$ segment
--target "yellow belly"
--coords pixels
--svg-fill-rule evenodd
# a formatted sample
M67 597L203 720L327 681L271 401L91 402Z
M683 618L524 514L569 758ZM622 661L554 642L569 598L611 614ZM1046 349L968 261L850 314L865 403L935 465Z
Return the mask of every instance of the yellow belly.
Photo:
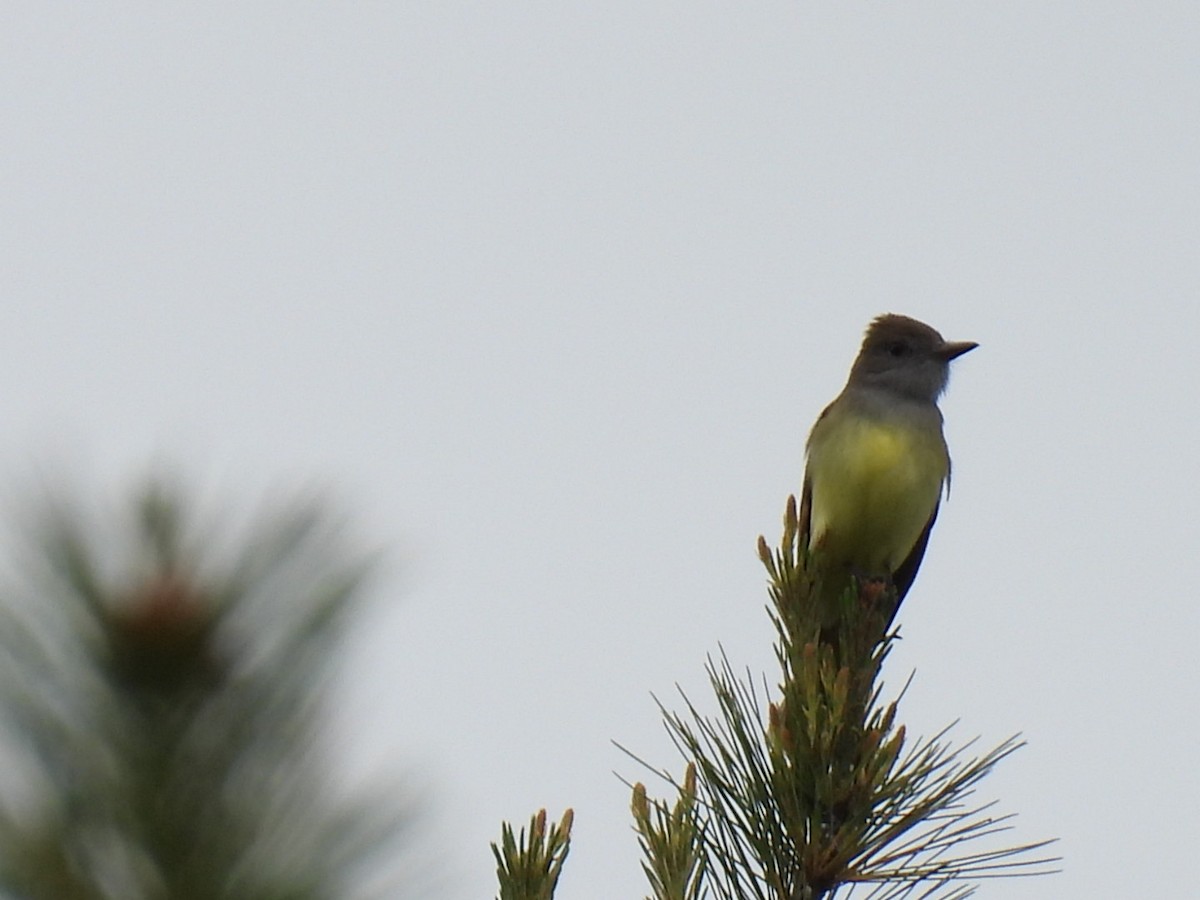
M819 548L827 563L849 565L866 574L891 575L910 552L937 506L948 469L948 457L940 433L930 434L921 430L868 420L839 423L820 435L815 434L810 446L808 472L812 495L812 545Z

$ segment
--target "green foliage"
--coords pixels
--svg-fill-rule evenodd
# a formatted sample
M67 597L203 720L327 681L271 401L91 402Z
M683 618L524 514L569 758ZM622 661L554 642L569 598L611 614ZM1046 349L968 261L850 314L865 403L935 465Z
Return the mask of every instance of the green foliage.
M705 857L702 853L704 834L697 807L696 768L689 763L674 808L661 801L649 801L644 784L639 783L634 786L631 806L644 859L642 866L654 892L653 900L697 900L704 896Z
M772 551L760 537L758 553L768 572L780 678L775 691L735 672L724 655L707 666L719 712L706 716L685 696L683 714L660 707L668 733L688 765L682 783L648 765L678 792L674 804L648 798L644 784L633 785L632 814L654 900L826 900L861 897L871 900L961 900L975 893L977 879L1048 873L1056 858L1039 855L1049 841L1006 845L995 839L1010 828L1010 816L993 816L990 804L974 800L976 784L1021 745L1015 737L976 757L947 742L948 729L928 739L910 740L897 720L897 702L881 702L879 676L895 635L887 633L898 603L895 587L885 580L848 578L833 617L827 600L841 585L822 585L822 567L810 560L794 498L789 498L780 548ZM549 900L557 878L514 877L513 872L545 873L549 856L541 847L541 831L529 851L514 843L510 826L504 825L505 855L499 854L503 900Z
M568 808L558 825L552 824L547 829L547 817L544 808L532 817L527 835L525 828L516 836L508 823L503 823L501 845L491 844L497 864L497 872L500 888L499 900L551 900L569 850L573 811Z
M80 511L60 503L45 513L0 604L0 714L17 778L0 786L0 896L36 900L318 900L344 897L373 854L394 842L408 813L395 799L348 803L329 788L319 740L324 686L345 622L355 607L366 563L349 551L341 529L314 504L296 505L240 533L224 522L202 532L184 517L182 502L172 493L154 486L142 495L131 518L90 523Z
M823 625L818 570L807 558L793 500L789 500L781 548L772 553L760 538L760 555L768 571L781 675L776 701L768 700L770 691L738 677L724 657L707 666L720 713L714 718L703 715L685 696L686 715L662 709L669 734L699 778L702 844L712 894L725 900L813 900L862 892L876 900L913 896L954 900L972 893L971 879L1045 871L1050 859L1035 856L1047 842L998 847L987 840L1007 828L1007 817L992 818L987 804L971 803L976 783L1020 744L1012 739L980 757L966 758L945 741L945 732L909 746L903 726L896 726L897 703L880 703L877 678L893 637L885 633L896 605L894 589L888 584L870 580L848 584L836 629Z

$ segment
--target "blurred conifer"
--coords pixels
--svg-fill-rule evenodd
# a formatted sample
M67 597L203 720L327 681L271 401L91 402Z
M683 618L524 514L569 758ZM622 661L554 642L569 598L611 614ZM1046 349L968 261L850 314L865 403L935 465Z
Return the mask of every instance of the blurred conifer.
M391 867L381 860L402 857L399 841L410 812L397 791L381 791L369 802L349 799L332 785L321 724L330 671L348 616L356 609L367 560L352 553L340 528L316 503L298 504L265 518L239 537L225 521L201 533L177 493L154 485L137 498L134 515L89 524L80 510L63 503L48 503L34 537L11 556L15 564L0 591L0 759L0 896L19 900L330 900L351 897L372 873ZM384 896L406 896L396 881Z

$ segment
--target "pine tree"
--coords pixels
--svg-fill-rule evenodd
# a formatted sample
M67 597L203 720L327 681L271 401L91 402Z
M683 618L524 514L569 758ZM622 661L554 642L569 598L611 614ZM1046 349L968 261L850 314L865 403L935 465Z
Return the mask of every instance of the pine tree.
M973 758L949 743L947 731L912 742L898 721L897 701L882 701L881 669L896 635L887 631L897 604L895 588L884 580L852 579L847 585L836 630L822 624L820 567L811 564L793 498L789 498L780 548L773 550L760 537L758 553L768 572L779 674L776 689L738 674L724 656L709 660L708 671L719 713L707 717L684 695L685 713L675 713L660 704L666 727L686 764L683 778L646 766L674 787L674 801L651 800L643 783L633 785L632 811L653 900L831 900L838 898L959 900L973 894L980 879L1048 872L1056 859L1039 854L1049 842L1006 845L995 839L1012 824L974 796L978 782L1021 744L1017 737ZM559 875L550 882L534 882L526 891L501 891L502 900L548 900ZM559 853L565 858L570 834L557 836Z
M186 515L179 493L154 485L139 495L134 514L90 523L76 506L50 502L13 557L11 581L0 590L0 712L9 778L0 779L0 896L24 900L327 900L346 897L381 849L394 853L410 812L396 793L368 805L334 792L320 740L328 671L348 619L357 607L366 560L354 557L337 523L315 503L298 503L237 535L227 522L202 531Z

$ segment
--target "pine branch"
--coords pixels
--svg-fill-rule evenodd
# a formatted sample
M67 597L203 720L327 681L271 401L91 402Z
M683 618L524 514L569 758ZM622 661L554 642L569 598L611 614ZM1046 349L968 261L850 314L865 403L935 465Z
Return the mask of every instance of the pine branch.
M897 601L893 586L878 579L848 582L834 627L816 599L822 597L819 570L808 557L793 498L789 500L781 546L773 552L760 537L759 554L769 574L780 681L774 693L736 674L723 654L707 666L719 712L707 717L681 692L686 711L677 714L660 705L669 735L699 781L695 791L695 831L702 839L698 865L707 872L710 891L723 900L817 900L867 891L872 899L912 897L958 900L974 892L969 880L1046 873L1057 859L1039 854L1050 842L998 845L995 838L1010 827L1010 816L992 817L991 805L973 802L975 787L996 765L1022 745L1016 737L973 759L949 744L946 731L911 744L897 718L897 702L882 703L878 678L894 637L887 633ZM645 868L653 886L658 872L671 863L672 846L644 840Z
M634 785L631 806L644 858L642 867L653 889L653 900L699 900L708 895L704 888L705 858L703 854L704 832L697 808L696 768L689 764L675 806L670 808L663 801L649 801L644 784Z
M527 834L523 827L517 836L509 823L502 823L501 845L490 845L497 863L497 872L500 888L498 900L552 900L570 845L570 833L573 820L573 810L567 809L558 825L548 825L544 808L532 817Z

